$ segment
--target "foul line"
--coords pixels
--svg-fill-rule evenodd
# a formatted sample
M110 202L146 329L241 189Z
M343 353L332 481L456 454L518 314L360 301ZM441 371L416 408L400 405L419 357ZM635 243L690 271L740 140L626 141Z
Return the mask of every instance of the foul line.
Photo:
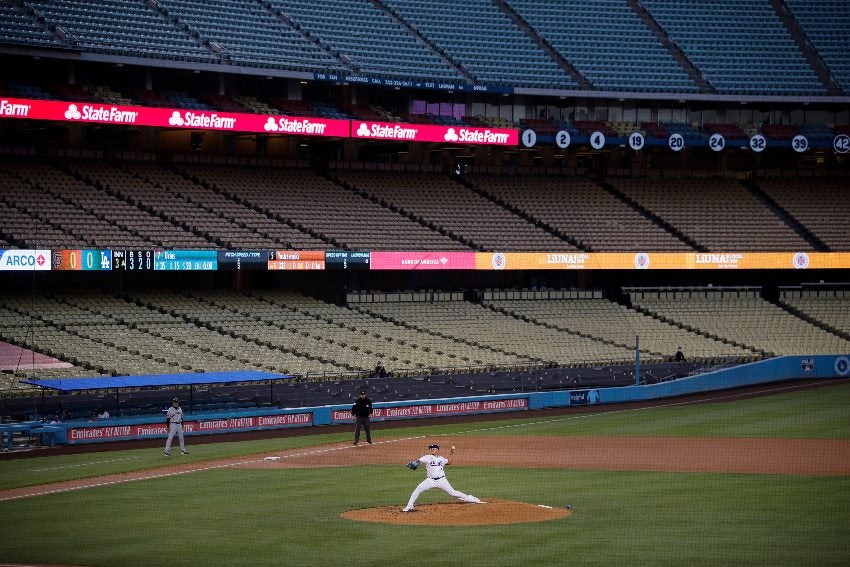
M705 399L666 403L644 407L605 411L515 424L473 429L451 433L437 434L429 437L449 437L472 433L529 426L622 413L634 412L727 400L767 392L779 392L807 387L811 387L810 383L741 393L737 393ZM50 495L78 490L105 487L132 482L165 478L187 474L255 464L265 461L267 457L276 455L266 455L260 458L255 458L233 462L207 465L180 471L173 471L151 474L137 478L125 478L76 486L50 489L35 493L4 497L0 495L0 502L40 496ZM290 459L300 457L311 456L343 450L359 450L359 446L343 445L277 456L281 459ZM427 438L430 435L418 435L409 437L389 439L375 444L389 444ZM126 459L101 462L114 462ZM72 465L67 468L85 465ZM21 491L28 487L20 487Z
M136 456L137 457L129 457L125 458L102 461L96 461L85 463L55 467L50 468L36 469L29 469L28 473L29 472L46 472L59 470L89 466L97 464L104 464L132 460L141 458Z

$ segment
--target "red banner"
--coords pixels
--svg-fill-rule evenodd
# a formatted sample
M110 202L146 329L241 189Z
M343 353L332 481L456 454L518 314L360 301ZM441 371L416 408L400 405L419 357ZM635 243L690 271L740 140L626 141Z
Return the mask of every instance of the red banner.
M410 418L451 415L471 413L487 413L496 411L528 409L528 398L510 398L483 401L455 402L397 406L374 408L371 418L376 420ZM350 410L333 410L331 418L334 423L349 422L353 419Z
M468 126L447 126L354 121L313 117L275 116L257 114L224 112L213 110L194 110L118 105L93 102L70 102L30 99L2 98L0 102L0 118L10 118L158 127L167 128L235 131L310 136L336 137L423 142L444 142L462 144L514 146L518 145L518 130L506 129Z
M166 128L216 130L277 133L299 135L333 137L349 137L350 121L311 117L273 116L244 113L234 113L211 110L193 110L143 107L84 102L68 102L22 99L0 99L0 117L59 121L161 127Z
M401 141L457 143L462 144L472 144L516 146L518 142L518 131L514 129L505 129L464 126L443 126L419 124L406 124L358 121L352 121L351 134L353 138Z

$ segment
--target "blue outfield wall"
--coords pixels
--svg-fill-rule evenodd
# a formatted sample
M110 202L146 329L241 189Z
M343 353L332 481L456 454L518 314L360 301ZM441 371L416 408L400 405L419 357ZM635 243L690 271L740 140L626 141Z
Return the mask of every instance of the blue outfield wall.
M850 376L850 355L820 355L816 356L784 356L657 384L609 388L519 393L487 396L375 403L373 420L377 421L492 413L572 406L620 403L651 400L794 379L826 379ZM230 433L244 431L342 424L353 424L349 404L289 409L263 408L215 413L186 414L186 435ZM167 433L163 417L139 416L92 422L67 423L56 426L61 430L50 433L52 442L76 444L146 438L163 438ZM33 423L34 428L44 424Z
M803 379L847 377L850 373L850 355L793 356L789 355L756 362L658 384L604 389L598 390L600 403L613 403L641 401L726 389L794 379Z

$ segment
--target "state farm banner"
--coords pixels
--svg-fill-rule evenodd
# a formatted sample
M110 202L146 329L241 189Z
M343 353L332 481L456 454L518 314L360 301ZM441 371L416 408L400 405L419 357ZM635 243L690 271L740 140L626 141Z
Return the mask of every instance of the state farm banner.
M375 407L371 416L371 420L400 419L478 413L487 413L499 411L507 411L528 409L528 398L510 398L480 401L463 401L439 403L429 403L414 405ZM333 423L351 422L353 418L350 410L332 410L331 419Z
M211 110L191 110L118 105L88 102L68 102L22 99L0 99L0 118L10 118L143 126L183 129L194 129L276 133L298 135L334 137L349 137L350 121L312 117L273 116L244 113L234 113Z
M188 421L184 421L184 433L189 434L218 433L245 430L303 426L313 425L313 414L309 412L284 414L245 416L215 419L203 419ZM68 443L79 443L167 436L168 430L163 420L158 422L136 424L92 426L73 428L68 428Z
M315 117L273 116L257 114L222 112L214 110L195 110L119 105L95 102L73 102L29 99L1 98L0 103L0 118L9 118L142 126L182 129L197 129L330 137L349 137L367 139L512 146L518 145L518 130L469 126L444 126L421 124L405 124L331 119Z
M371 256L370 270L476 270L476 259L475 252L439 252L419 251L401 252L397 251L379 252L372 251Z
M408 124L362 121L356 121L351 122L351 138L399 141L432 142L443 142L463 144L470 144L516 146L518 142L518 131L514 129L506 129L466 126L447 126L420 124Z

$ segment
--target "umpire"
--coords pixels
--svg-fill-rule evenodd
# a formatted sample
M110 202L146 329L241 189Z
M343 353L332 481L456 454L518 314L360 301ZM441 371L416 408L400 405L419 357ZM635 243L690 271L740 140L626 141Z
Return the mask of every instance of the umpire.
M370 417L373 411L372 400L366 396L366 392L361 389L359 397L353 405L351 411L356 421L356 425L353 446L359 444L361 426L364 430L366 435L367 444L372 445L370 429Z

